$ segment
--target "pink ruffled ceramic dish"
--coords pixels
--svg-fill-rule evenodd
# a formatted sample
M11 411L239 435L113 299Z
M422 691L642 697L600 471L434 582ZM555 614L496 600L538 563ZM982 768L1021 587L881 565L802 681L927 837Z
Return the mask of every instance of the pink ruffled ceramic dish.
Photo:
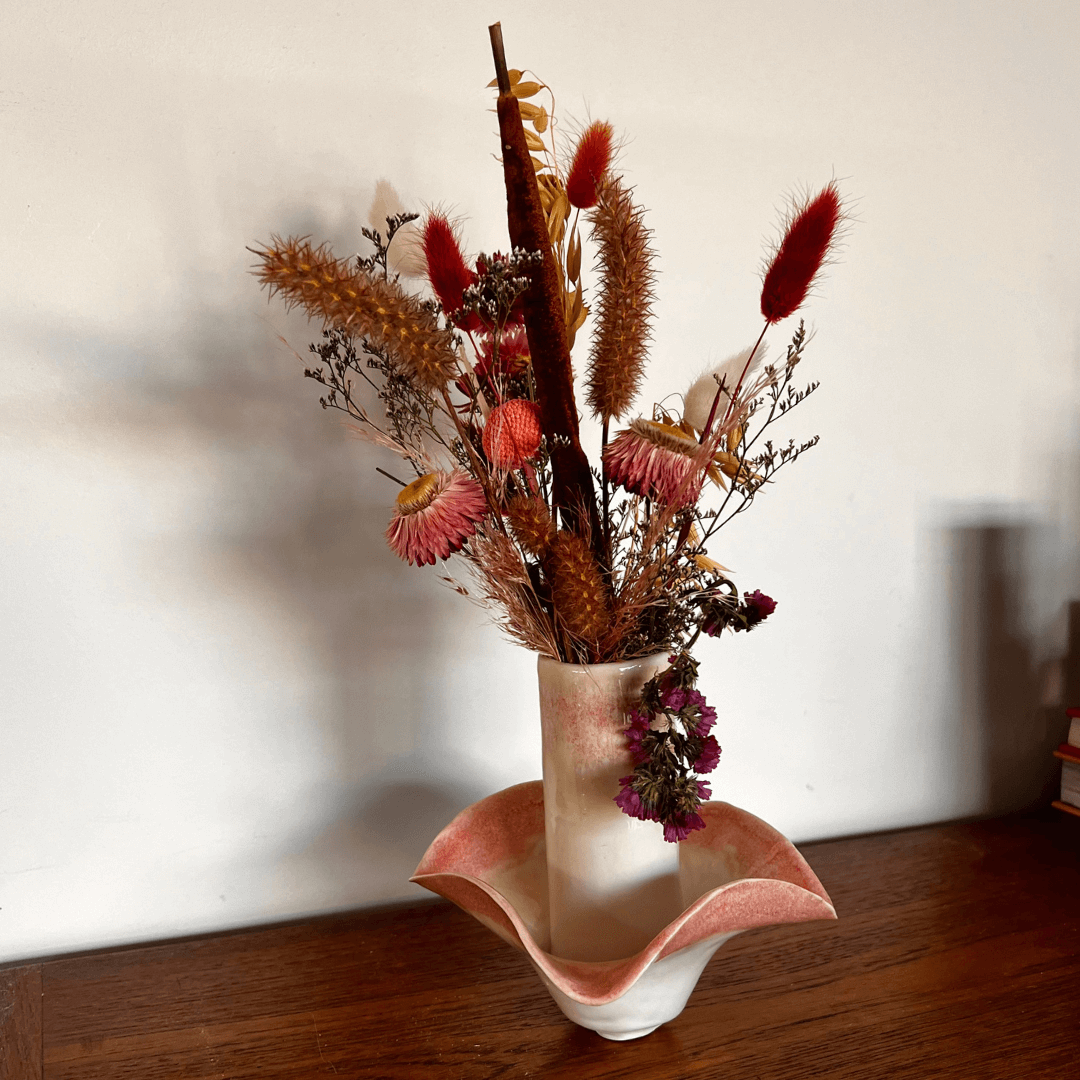
M623 959L595 962L566 960L551 954L548 918L543 783L536 781L508 788L463 810L433 841L411 880L449 899L527 955L563 1012L573 1021L614 1040L642 1037L681 1012L703 969L717 949L735 934L759 926L836 918L835 910L822 885L794 846L771 826L743 810L722 802L705 803L700 810L708 825L680 844L679 886L683 910L652 938L646 947Z

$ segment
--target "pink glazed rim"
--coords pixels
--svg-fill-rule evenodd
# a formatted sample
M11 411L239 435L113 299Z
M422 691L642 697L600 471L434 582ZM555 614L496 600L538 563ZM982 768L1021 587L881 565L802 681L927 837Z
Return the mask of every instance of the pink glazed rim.
M718 867L729 866L734 856L741 870L738 876L700 895L641 951L625 959L600 962L570 961L544 950L514 905L492 882L543 856L544 813L542 780L509 787L466 808L443 829L430 846L410 880L446 898L501 933L509 943L527 953L536 966L563 994L585 1005L602 1005L622 997L654 962L705 939L763 926L837 918L830 898L802 856L782 834L754 815L725 802L709 802L700 807L707 826L682 842L707 860L712 856Z

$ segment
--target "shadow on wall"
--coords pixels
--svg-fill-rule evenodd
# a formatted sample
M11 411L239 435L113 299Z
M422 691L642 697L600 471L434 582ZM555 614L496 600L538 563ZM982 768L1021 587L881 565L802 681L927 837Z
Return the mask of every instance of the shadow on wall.
M1034 526L989 524L954 529L950 535L954 576L952 633L960 690L960 766L969 776L957 779L973 799L974 813L996 815L1032 807L1054 799L1060 773L1052 750L1064 739L1067 728L1064 706L1080 702L1080 603L1070 603L1068 653L1060 662L1061 679L1050 704L1040 677L1032 640L1024 625L1024 555L1033 538Z
M317 387L302 377L303 362L276 345L273 332L246 313L266 301L239 265L234 309L210 298L196 280L182 303L184 322L155 339L117 341L74 332L40 344L48 356L85 365L95 374L76 423L89 432L105 431L111 447L135 469L167 461L174 483L200 490L197 515L139 540L133 570L167 602L192 611L215 610L220 599L266 639L290 642L312 692L296 737L305 752L326 761L326 776L316 792L324 811L314 828L310 819L288 836L288 820L275 819L285 862L316 863L331 886L343 883L354 902L398 894L434 834L460 810L486 792L456 779L470 770L453 760L445 729L446 695L441 669L470 647L476 612L424 572L408 567L388 552L384 536L397 488L373 471L376 464L408 479L408 468L393 455L351 439L338 422L344 415L319 409ZM345 252L353 248L341 235L358 237L360 221L284 215L281 231L333 237ZM299 314L284 316L279 305L272 318L300 353L319 331ZM233 667L235 678L266 694L265 658L240 651ZM291 723L285 706L278 727Z

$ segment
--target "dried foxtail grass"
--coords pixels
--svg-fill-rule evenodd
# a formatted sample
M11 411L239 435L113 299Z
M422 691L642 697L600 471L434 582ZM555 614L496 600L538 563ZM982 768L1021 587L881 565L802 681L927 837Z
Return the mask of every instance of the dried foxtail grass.
M272 237L269 246L255 252L263 262L254 272L262 284L283 297L289 306L302 306L310 316L321 319L327 326L337 326L367 340L378 349L385 350L404 375L432 393L441 390L456 373L457 361L451 332L439 328L435 315L424 308L418 299L406 293L397 283L357 269L345 261L334 258L325 244L315 248L305 239Z
M555 526L546 503L540 498L529 495L518 495L509 500L506 507L507 519L514 537L526 554L539 560L544 558L556 534Z
M639 391L647 358L655 279L650 234L643 221L644 209L633 204L632 191L616 179L603 185L598 203L589 215L593 236L599 247L597 268L601 275L595 332L589 360L587 400L595 415L603 421L625 417Z
M610 626L611 618L607 592L601 571L588 542L578 534L565 529L559 531L550 547L544 568L551 583L554 606L561 623L572 636L595 647Z

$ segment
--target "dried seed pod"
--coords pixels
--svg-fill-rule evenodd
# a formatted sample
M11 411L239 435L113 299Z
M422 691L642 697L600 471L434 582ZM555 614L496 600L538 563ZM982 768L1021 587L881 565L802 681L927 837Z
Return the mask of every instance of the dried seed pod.
M272 237L269 246L255 252L263 262L254 272L262 284L283 297L289 306L301 305L310 316L322 319L326 325L339 327L371 342L375 347L385 349L405 375L430 392L440 392L456 371L457 361L451 332L440 328L434 315L393 281L365 273L345 261L335 259L325 244L315 248L305 239Z
M609 627L611 615L607 594L600 569L590 547L580 535L566 530L559 530L552 543L544 567L551 584L553 601L557 615L569 632L575 637L594 645Z

